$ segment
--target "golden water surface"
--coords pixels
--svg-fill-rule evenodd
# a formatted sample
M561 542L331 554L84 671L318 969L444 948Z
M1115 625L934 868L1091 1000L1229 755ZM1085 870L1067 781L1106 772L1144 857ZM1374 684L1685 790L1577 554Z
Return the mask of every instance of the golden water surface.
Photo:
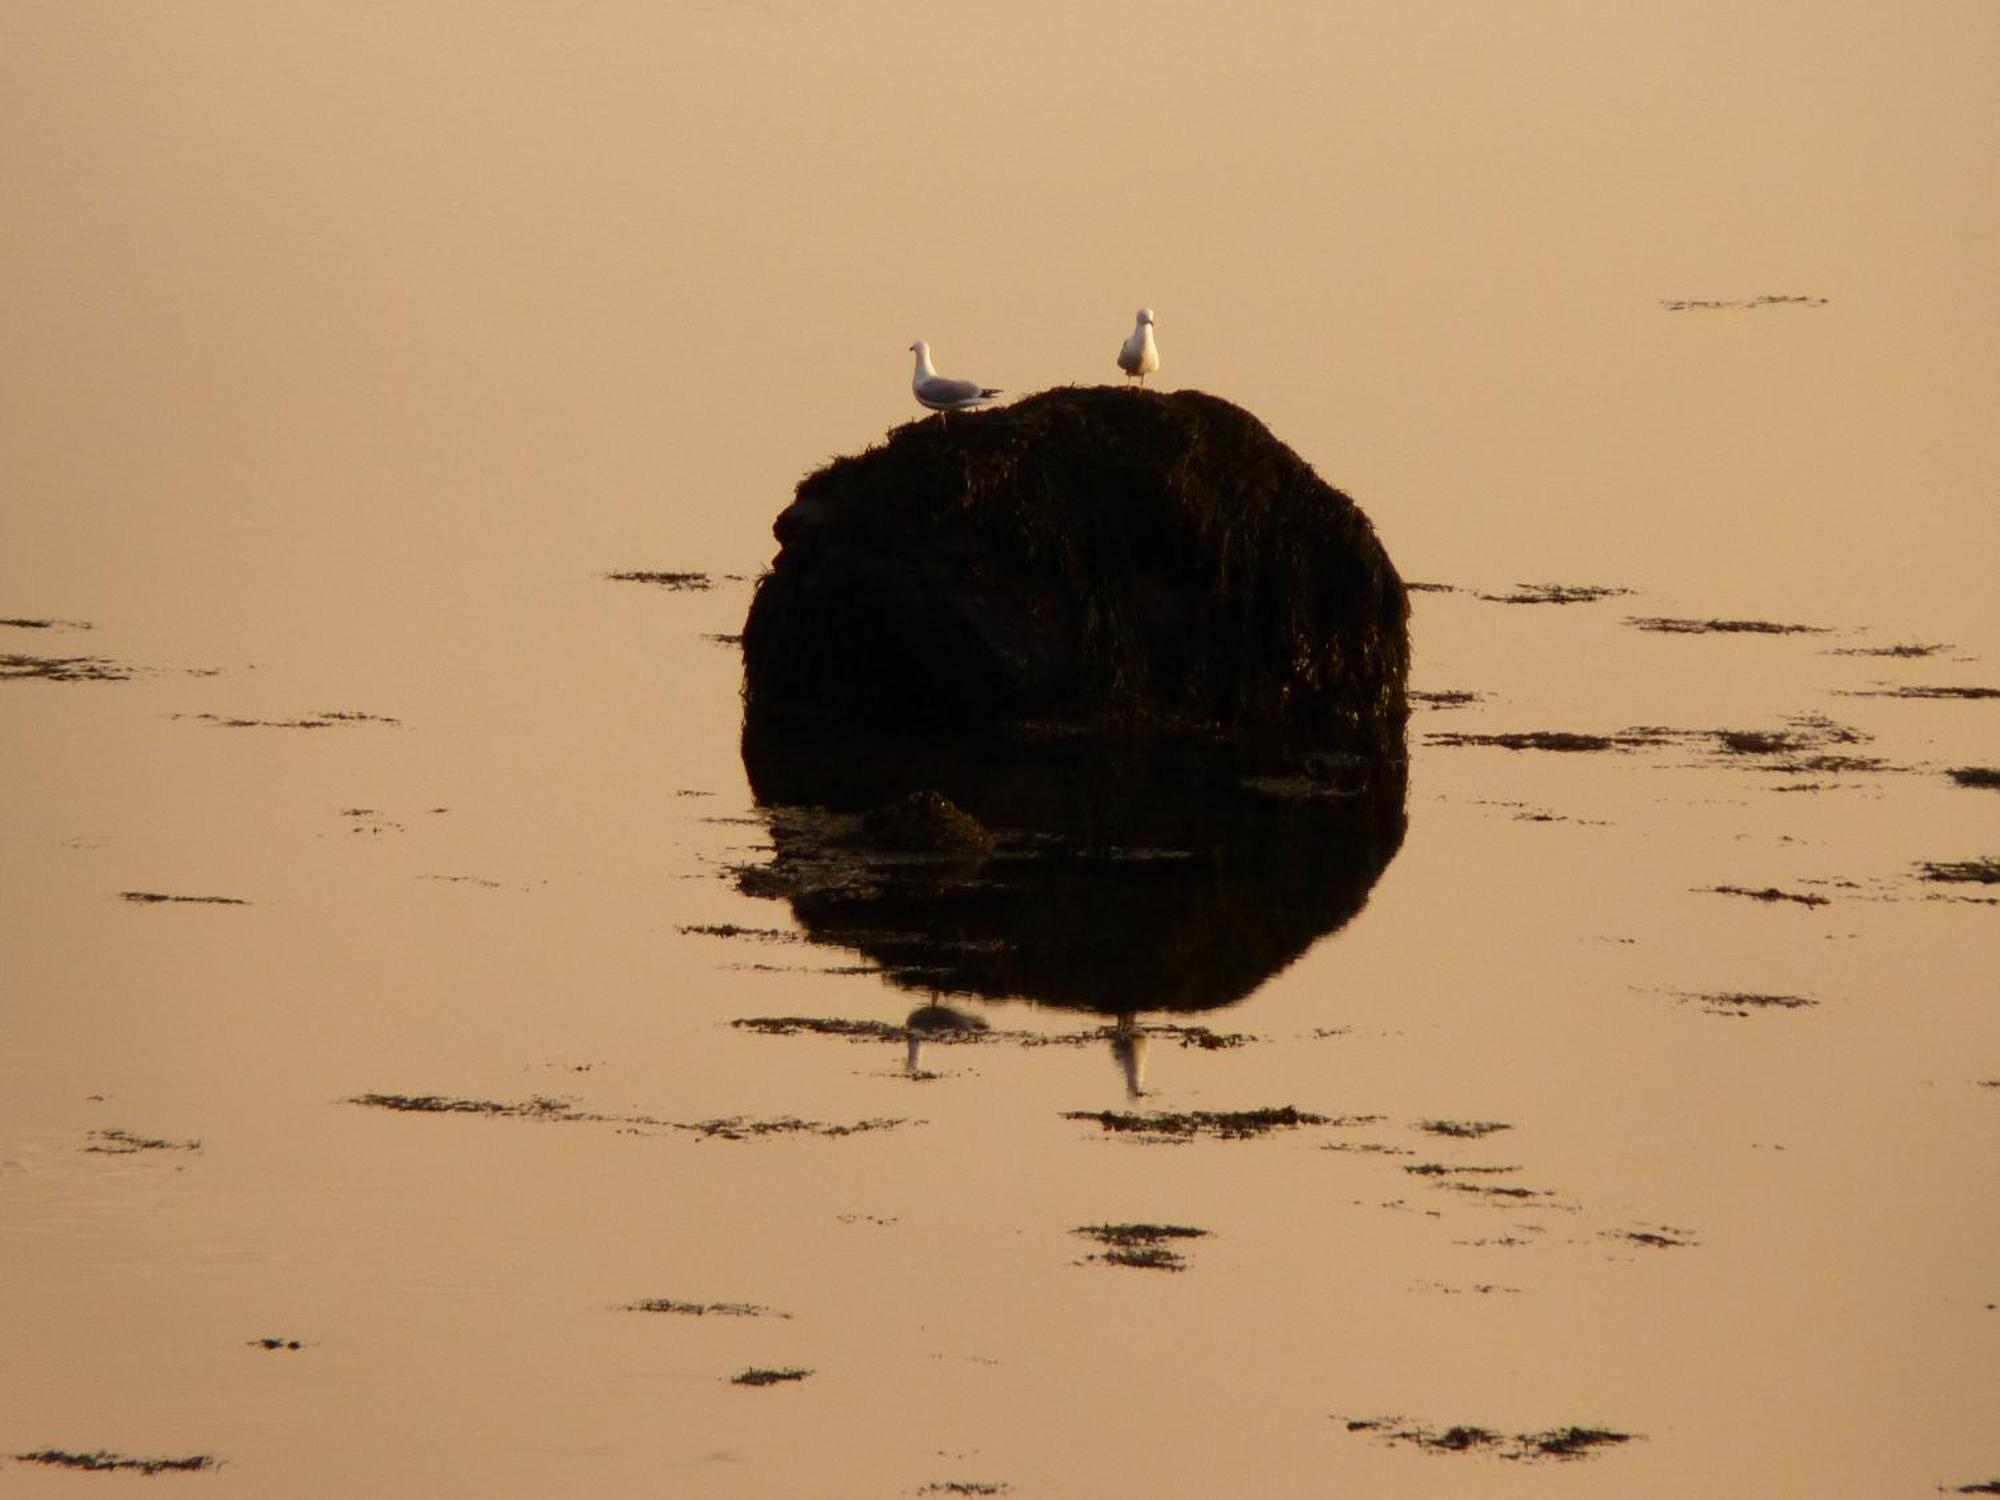
M0 15L0 1067L0 1490L25 1496L139 1482L12 1458L46 1452L219 1463L146 1483L230 1495L1917 1496L2000 1478L1999 917L1989 886L1922 870L2000 856L2000 795L1946 773L2000 764L2000 700L1899 690L1999 687L2000 9L1986 0L1330 4L352 3L9 0ZM1206 1025L1244 1043L931 1046L732 1028L760 1015L899 1022L921 1001L734 883L773 843L738 760L736 631L795 482L912 417L907 346L1008 393L1105 381L1137 306L1155 309L1164 385L1242 403L1369 513L1415 594L1415 688L1432 694L1412 719L1407 835L1359 914ZM1132 1141L1072 1113L1286 1107L1334 1121L1242 1140ZM1106 1263L1078 1227L1131 1222L1201 1227L1180 1273ZM1452 742L1459 734L1682 732L1593 754ZM1004 1032L1089 1034L1097 1016L959 999ZM1729 752L1717 730L1819 735L1821 762ZM1631 1435L1570 1460L1524 1452L1518 1439L1574 1426ZM519 1116L373 1108L367 1094L558 1106ZM882 1128L732 1137L678 1127L733 1118ZM1523 581L1631 590L1581 604L1498 603ZM1812 625L1817 633L1662 633L1646 617ZM631 1311L651 1299L754 1305L759 1315ZM629 570L705 573L706 590L610 580ZM1458 1426L1497 1435L1454 1452L1419 1441ZM731 1383L750 1367L811 1372L761 1388Z

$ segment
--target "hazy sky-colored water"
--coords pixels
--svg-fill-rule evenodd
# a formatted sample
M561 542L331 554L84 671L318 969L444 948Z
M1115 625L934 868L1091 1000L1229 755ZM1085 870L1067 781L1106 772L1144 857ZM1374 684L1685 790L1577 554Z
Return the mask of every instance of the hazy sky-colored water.
M544 6L425 4L8 5L0 34L0 614L93 625L0 634L0 653L100 654L137 670L126 683L0 682L0 1449L220 1454L234 1494L895 1493L972 1480L1049 1494L1900 1494L1994 1478L1993 910L1915 879L1917 862L2000 854L2000 799L1942 776L1997 757L1993 703L1845 697L1880 683L1995 685L2000 427L2000 10L1990 4ZM1147 1085L1164 1110L1281 1104L1381 1121L1306 1139L1133 1148L1061 1116L1130 1104L1105 1048L939 1049L937 1082L900 1077L901 1051L737 1032L750 1014L902 1019L913 998L827 952L685 934L699 924L792 925L724 874L769 852L737 759L734 632L797 478L912 418L907 345L1010 393L1104 380L1136 306L1157 312L1163 383L1243 403L1367 510L1405 576L1458 586L1416 600L1416 686L1484 696L1414 720L1409 835L1359 918L1214 1022L1259 1042L1214 1054L1156 1038ZM1689 749L1573 758L1437 745L1438 730L1777 727L1815 713L1858 730L1886 770L1827 773L1823 790ZM339 1102L372 1091L579 1099L605 1116L905 1118L910 1125L844 1140L693 1141L601 1124L403 1117ZM1343 1425L1379 1416L1523 1432L1601 1421L1644 1439L1572 1468L1410 1452ZM1075 1226L1125 1218L1208 1227L1183 1276L1084 1265ZM1425 1160L1508 1166L1542 1198L1516 1216L1402 1173ZM1827 627L1828 636L1681 639L1631 630L1624 614L1747 617ZM1497 606L1471 594L1533 579L1633 588L1596 606ZM764 1303L791 1319L664 1319L615 1310L656 1296ZM1681 996L1738 990L1809 996L1812 1007L1731 1019ZM625 568L707 570L717 589L674 595L600 577ZM282 720L336 709L398 721L229 730L197 715ZM1465 1146L1420 1131L1432 1117L1507 1120L1513 1131ZM797 1388L729 1387L748 1363L813 1365ZM10 1490L49 1494L100 1480L7 1464ZM111 1157L87 1148L114 1128L193 1147ZM127 904L128 889L241 897L246 908ZM1714 894L1716 884L1827 894L1823 910ZM1911 663L1825 653L1902 641L1952 645ZM1088 1019L1013 1005L994 1024L1075 1031ZM1664 1224L1699 1243L1651 1252L1618 1235Z
M1709 586L1730 607L1803 591L1854 611L1919 587L1943 610L1977 590L1992 531L1997 111L1989 85L2000 33L1991 5L1676 5L1097 7L1088 12L860 7L214 6L172 13L138 6L10 7L1 167L12 204L5 227L10 567L92 524L91 584L141 590L163 557L234 552L262 603L418 559L675 546L688 562L759 555L772 509L800 472L907 417L905 346L927 337L945 368L1018 390L1105 377L1133 305L1157 306L1168 381L1237 398L1368 505L1405 568L1507 574L1537 569ZM1827 297L1829 307L1742 317L1663 313L1661 298Z

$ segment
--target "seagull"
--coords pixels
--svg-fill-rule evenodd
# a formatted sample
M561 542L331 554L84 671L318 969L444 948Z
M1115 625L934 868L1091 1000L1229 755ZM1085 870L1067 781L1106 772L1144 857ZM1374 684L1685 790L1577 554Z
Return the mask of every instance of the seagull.
M1145 376L1159 369L1160 359L1153 333L1154 318L1151 310L1142 308L1137 313L1134 331L1123 344L1117 357L1117 363L1128 377L1137 377L1143 388Z
M919 340L910 346L916 357L912 386L913 395L922 406L941 413L982 407L1002 393L1000 389L984 387L975 382L940 376L933 367L927 342Z

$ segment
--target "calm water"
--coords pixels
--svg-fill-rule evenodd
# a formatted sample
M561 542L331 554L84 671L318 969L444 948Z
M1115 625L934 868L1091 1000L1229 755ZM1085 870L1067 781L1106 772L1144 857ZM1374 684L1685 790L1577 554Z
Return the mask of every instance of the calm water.
M1999 887L1924 879L1922 866L2000 857L2000 795L1947 774L2000 763L2000 700L1899 691L1996 687L2000 340L2000 12L1989 4L1304 7L582 7L422 5L10 6L0 21L0 618L0 657L90 658L81 682L0 678L0 1449L221 1459L214 1473L151 1482L247 1495L909 1495L956 1483L1028 1495L1919 1495L1995 1477ZM754 1031L748 1017L899 1023L928 999L741 884L788 833L753 801L738 751L736 631L794 482L911 417L906 345L1009 392L1104 379L1137 305L1156 310L1165 384L1238 400L1362 504L1417 594L1415 650L1417 709L1400 846L1235 1005L1170 1016L1140 993L1136 1036L1059 1006L942 996L1001 1035L976 1046ZM1149 1144L1074 1115L1290 1107L1328 1120L1256 1137ZM1186 1225L1181 1272L1106 1264L1084 1226ZM1518 1437L1577 1425L1633 1435L1572 1462L1519 1456ZM1166 974L1193 921L1131 936L1135 974ZM10 1494L129 1483L8 1461ZM487 1101L527 1113L405 1112L352 1102L368 1094ZM1586 603L1501 603L1523 581L1631 589ZM1598 752L1477 743L1540 730L1627 737ZM1650 617L1816 626L1787 634L1643 630ZM620 570L702 571L705 591L608 580ZM1410 1439L1457 1425L1499 1440L1441 1454ZM631 1311L654 1300L754 1306L757 1315ZM730 1383L750 1367L812 1373L758 1389Z

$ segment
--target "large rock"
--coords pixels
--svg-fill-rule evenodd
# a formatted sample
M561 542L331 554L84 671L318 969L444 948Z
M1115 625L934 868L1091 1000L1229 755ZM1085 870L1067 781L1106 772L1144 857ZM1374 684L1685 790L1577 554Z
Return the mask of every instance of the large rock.
M995 410L920 420L896 430L883 445L833 462L805 479L774 527L782 549L757 591L744 630L746 737L793 736L798 729L977 729L1025 725L1121 735L1185 734L1377 755L1402 753L1408 651L1406 590L1364 514L1243 409L1203 393L1060 387Z

